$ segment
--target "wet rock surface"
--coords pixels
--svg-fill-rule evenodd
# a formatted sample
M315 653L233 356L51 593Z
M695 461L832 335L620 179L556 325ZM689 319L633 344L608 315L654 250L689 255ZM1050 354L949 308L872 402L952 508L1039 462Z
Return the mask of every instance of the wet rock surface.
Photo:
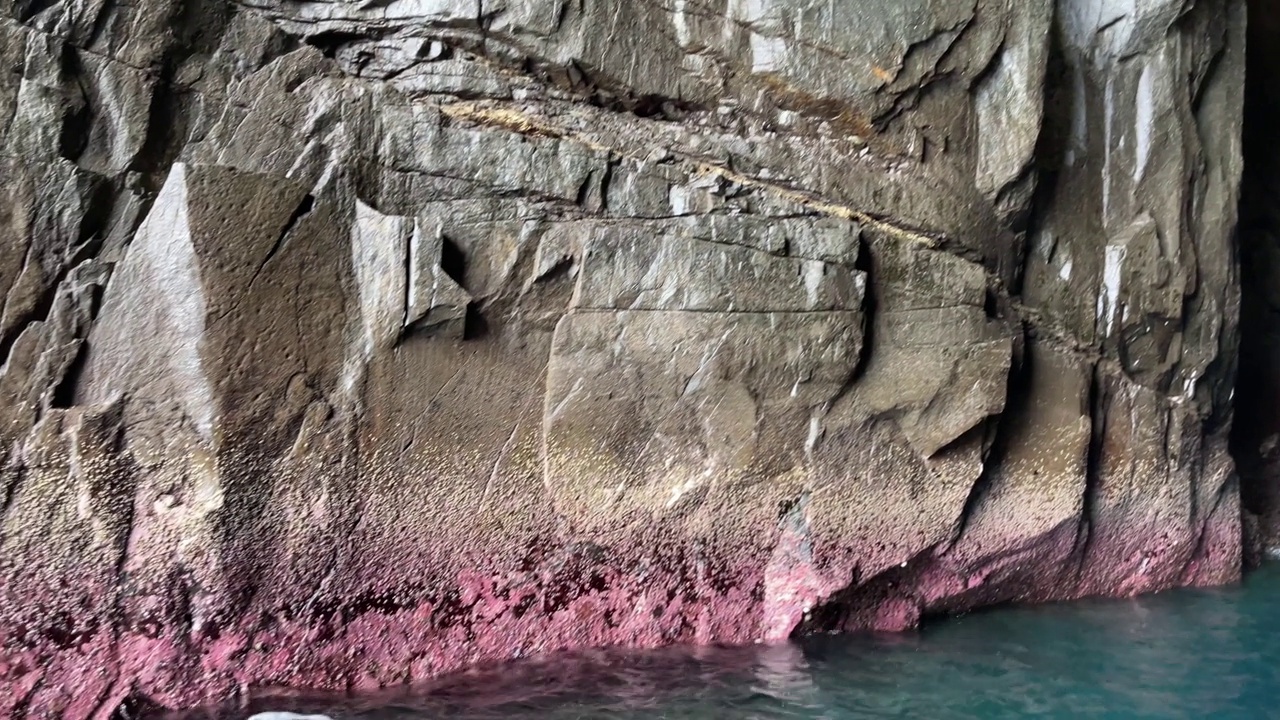
M81 718L217 702L273 685L358 691L404 683L479 662L586 645L751 642L802 632L910 628L924 616L1001 602L1128 594L1236 579L1241 567L1241 491L1227 450L1240 328L1241 268L1234 254L1245 65L1244 1L967 0L337 1L16 1L0 21L0 429L0 715Z

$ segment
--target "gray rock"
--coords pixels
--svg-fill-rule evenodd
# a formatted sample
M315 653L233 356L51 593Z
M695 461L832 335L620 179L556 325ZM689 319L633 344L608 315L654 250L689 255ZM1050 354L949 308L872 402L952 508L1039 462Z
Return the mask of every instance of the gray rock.
M1265 417L1235 442L1253 453L1242 487L1229 452L1237 346L1253 387L1270 387L1268 317L1269 270L1249 271L1235 256L1245 72L1245 0L987 0L323 1L144 0L19 2L1 20L0 148L0 716L93 718L123 706L196 707L259 686L377 689L485 662L588 645L750 642L812 631L909 628L923 615L996 603L1120 595L1237 579L1244 528L1274 528L1277 423ZM1246 247L1259 269L1274 266L1266 233ZM1268 219L1267 193L1255 190L1253 217Z

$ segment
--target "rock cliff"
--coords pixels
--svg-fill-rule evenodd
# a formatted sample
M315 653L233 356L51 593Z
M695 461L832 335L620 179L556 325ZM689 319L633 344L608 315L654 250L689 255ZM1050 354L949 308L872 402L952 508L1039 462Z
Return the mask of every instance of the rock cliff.
M125 710L192 707L271 685L354 690L404 683L475 663L586 645L776 641L797 632L909 628L926 616L995 603L1134 593L1235 580L1241 570L1242 492L1228 450L1240 333L1241 271L1236 245L1246 61L1244 0L11 0L0 22L0 702L4 717L106 718Z

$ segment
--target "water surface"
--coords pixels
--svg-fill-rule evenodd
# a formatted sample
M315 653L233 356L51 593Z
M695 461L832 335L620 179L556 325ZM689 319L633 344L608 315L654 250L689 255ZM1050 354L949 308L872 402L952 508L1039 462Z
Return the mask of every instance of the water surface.
M276 699L251 709L325 713L336 720L546 720L719 719L982 718L1280 718L1280 564L1253 573L1242 587L1174 592L1134 600L1085 602L1029 608L1001 608L938 622L918 633L892 636L823 637L778 646L579 653L468 672L413 691L338 703Z

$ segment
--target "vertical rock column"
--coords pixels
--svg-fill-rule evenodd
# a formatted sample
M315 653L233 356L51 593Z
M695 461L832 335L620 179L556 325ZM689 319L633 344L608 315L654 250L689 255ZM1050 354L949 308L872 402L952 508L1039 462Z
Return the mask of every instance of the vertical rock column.
M1035 161L1041 180L1029 223L1025 263L1015 285L1032 329L1006 426L1010 431L994 457L988 484L975 494L970 521L954 555L993 587L1032 587L1060 594L1138 593L1176 584L1228 581L1238 573L1239 500L1227 444L1239 304L1233 235L1240 169L1239 122L1243 91L1245 9L1242 3L1108 2L1061 0L1056 5L1043 132ZM1036 556L1020 570L1006 558Z
M1240 168L1238 130L1243 87L1245 7L1229 2L1104 2L1065 0L1058 3L1058 60L1043 162L1052 171L1029 245L1023 294L1028 304L1044 310L1047 330L1036 341L1043 371L1055 367L1053 343L1043 339L1057 330L1091 348L1073 372L1090 429L1076 439L1086 464L1082 522L1082 593L1114 588L1137 592L1157 587L1181 573L1187 583L1220 581L1225 564L1214 553L1234 553L1238 531L1235 484L1226 445L1238 303L1232 232ZM1059 396L1061 378L1032 368L1031 398Z

